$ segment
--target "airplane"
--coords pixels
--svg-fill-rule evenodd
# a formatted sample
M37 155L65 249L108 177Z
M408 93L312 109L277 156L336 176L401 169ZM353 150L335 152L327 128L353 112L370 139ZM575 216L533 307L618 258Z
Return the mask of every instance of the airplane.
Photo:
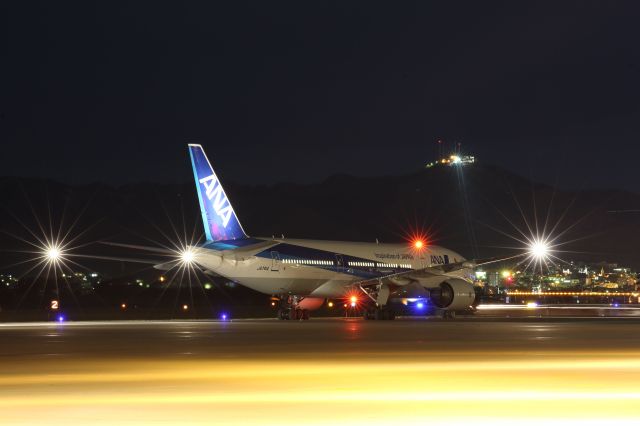
M468 310L474 305L475 293L470 274L478 264L453 251L418 240L410 244L387 244L375 242L357 242L251 237L245 232L202 146L197 143L188 146L206 239L204 243L189 247L182 255L182 260L196 265L206 273L219 276L262 293L275 296L279 299L278 319L308 320L310 312L321 307L327 299L363 296L369 306L364 315L366 319L393 320L396 316L389 302L398 298L413 298L429 300L440 310L444 318L453 318L456 312ZM176 264L155 264L156 269L166 270Z

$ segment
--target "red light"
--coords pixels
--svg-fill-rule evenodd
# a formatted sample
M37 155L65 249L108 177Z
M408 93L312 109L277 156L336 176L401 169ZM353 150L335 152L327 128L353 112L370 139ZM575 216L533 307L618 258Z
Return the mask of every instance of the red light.
M407 243L408 247L413 253L415 255L422 255L422 251L424 251L428 246L430 240L426 231L412 229L405 234L405 239Z
M359 306L361 302L361 298L359 293L354 289L352 289L346 294L345 295L343 300L345 309L346 308L351 307L351 308L355 308Z

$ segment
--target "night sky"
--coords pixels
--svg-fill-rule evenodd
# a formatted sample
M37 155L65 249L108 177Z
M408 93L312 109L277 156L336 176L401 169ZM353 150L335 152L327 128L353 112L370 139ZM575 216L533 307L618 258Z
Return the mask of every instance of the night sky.
M502 2L269 2L99 2L5 2L0 6L1 50L0 130L2 175L48 177L71 183L102 182L114 184L142 181L177 182L191 178L185 142L202 142L222 178L248 184L319 181L332 174L377 175L398 174L417 170L434 157L436 140L443 139L451 148L456 141L483 163L502 166L526 176L567 187L595 188L610 187L640 191L638 172L640 148L640 8L630 1Z

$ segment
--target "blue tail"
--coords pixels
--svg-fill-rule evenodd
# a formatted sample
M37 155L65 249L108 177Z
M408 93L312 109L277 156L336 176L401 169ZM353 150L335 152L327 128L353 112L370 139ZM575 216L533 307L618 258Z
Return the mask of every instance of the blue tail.
M189 149L196 185L205 232L207 241L235 240L247 237L214 171L201 145L195 144L189 144Z

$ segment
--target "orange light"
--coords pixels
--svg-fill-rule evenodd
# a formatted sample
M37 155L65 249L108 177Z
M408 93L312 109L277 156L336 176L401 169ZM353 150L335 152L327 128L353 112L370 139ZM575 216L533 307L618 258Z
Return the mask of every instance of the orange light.
M347 308L348 305L346 303L343 305L345 309L346 308Z
M353 307L354 305L357 301L357 297L356 296L352 296L350 297L350 301L352 305Z
M126 309L127 305L124 303L122 303L121 306L122 309Z
M334 303L331 301L329 301L327 305L330 309L331 308L334 306Z
M275 306L277 304L275 302L271 302L271 306Z
M422 240L418 240L414 242L414 247L418 249L420 249L422 248L424 244Z
M159 279L160 282L164 282L165 281L165 277L163 276L162 275Z
M189 308L187 304L184 304L182 307L184 311L185 309L185 311L189 309L187 308Z

